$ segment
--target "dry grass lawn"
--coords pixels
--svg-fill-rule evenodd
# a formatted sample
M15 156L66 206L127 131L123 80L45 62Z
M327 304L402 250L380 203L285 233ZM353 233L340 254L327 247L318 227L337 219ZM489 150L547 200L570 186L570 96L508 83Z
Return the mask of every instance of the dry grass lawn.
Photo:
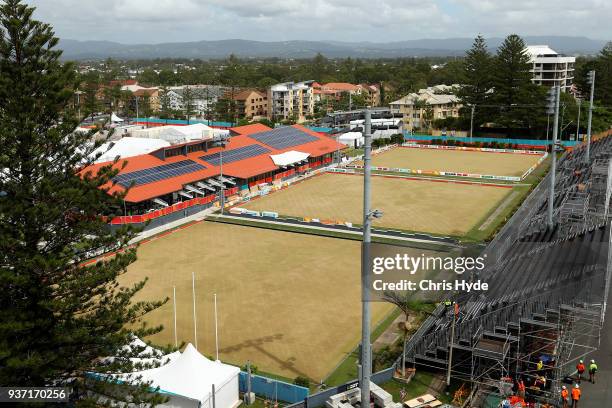
M538 161L539 155L482 152L419 148L403 148L399 147L373 156L372 162L373 166L395 168L435 171L443 171L504 176L520 176Z
M484 219L512 189L503 187L463 184L442 181L414 180L376 176L373 179L372 196L372 207L385 211L382 219L374 220L374 226L457 236L463 235ZM244 208L259 211L276 211L282 215L346 221L361 224L363 207L362 197L363 185L363 177L356 175L333 174L327 173L296 184L284 189L256 199L243 205Z
M360 296L360 242L209 222L202 222L143 245L138 249L138 259L122 278L121 283L128 284L148 277L149 281L137 299L159 299L172 296L172 288L177 288L178 341L194 342L192 298L192 272L196 273L198 347L205 355L214 356L213 293L217 293L219 324L220 359L241 366L249 359L262 370L293 378L302 374L319 382L359 343L361 305ZM153 312L148 319L152 325L163 324L166 330L152 338L154 342L165 344L174 342L172 303L171 299L164 307ZM374 322L380 322L391 310L390 304L374 302L372 309Z

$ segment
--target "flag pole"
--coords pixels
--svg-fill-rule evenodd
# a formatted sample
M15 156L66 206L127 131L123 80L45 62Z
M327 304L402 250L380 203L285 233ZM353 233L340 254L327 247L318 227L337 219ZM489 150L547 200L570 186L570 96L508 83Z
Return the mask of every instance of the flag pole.
M195 285L195 274L196 273L192 272L192 288L193 308L194 330L194 344L196 349L198 349L197 334L197 321L196 306Z
M214 309L215 329L215 338L216 356L216 360L219 360L219 355L218 334L218 329L217 308L217 297L215 292L214 295Z

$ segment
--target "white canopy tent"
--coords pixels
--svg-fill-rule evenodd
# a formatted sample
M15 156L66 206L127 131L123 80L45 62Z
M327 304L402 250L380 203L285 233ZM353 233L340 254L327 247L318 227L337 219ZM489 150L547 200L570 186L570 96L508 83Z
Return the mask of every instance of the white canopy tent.
M233 408L240 404L239 393L239 368L216 361L211 361L197 351L192 345L188 344L183 352L168 363L160 367L128 374L121 374L116 377L124 381L132 381L136 378L143 382L151 382L151 387L159 387L159 392L169 397L169 401L157 406L164 407L191 407L214 408ZM213 402L213 384L214 386L214 405Z
M348 132L343 134L338 137L338 142L347 146L356 148L361 147L364 143L364 138L361 132Z
M111 114L111 123L120 123L124 121L124 120L119 117L113 112Z
M276 155L270 155L271 158L276 166L287 166L301 162L309 158L310 154L293 150Z
M91 153L90 157L93 158L99 154L102 155L94 161L97 163L106 162L115 160L117 157L122 158L137 156L142 154L146 154L164 147L170 146L171 144L165 140L140 138L134 137L125 137L121 139L104 143Z
M148 345L143 341L137 337L134 337L131 343L122 347L120 354L126 353L126 354L131 355L130 360L135 366L141 363L141 366L158 365L160 366L169 363L182 354L178 351L169 354L165 354L161 351ZM106 363L111 363L116 359L122 357L108 357L103 359ZM135 357L133 353L137 353Z
M229 130L223 129L214 129L206 125L199 123L191 125L179 126L169 125L131 131L132 136L141 138L160 139L165 140L173 144L185 143L185 142L205 140L213 140L213 138L224 137L229 137Z

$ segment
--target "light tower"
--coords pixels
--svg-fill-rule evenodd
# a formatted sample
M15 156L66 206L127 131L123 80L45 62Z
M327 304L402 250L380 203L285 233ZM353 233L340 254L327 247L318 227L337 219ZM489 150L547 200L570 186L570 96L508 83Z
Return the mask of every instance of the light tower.
M548 224L552 229L553 223L554 196L556 169L556 160L557 140L559 124L559 109L560 89L560 85L556 85L548 91L547 104L547 114L554 114L553 138L551 148L551 152L552 158L551 158L550 181L549 195L548 210Z
M587 137L586 152L585 159L587 163L590 161L590 155L591 133L592 117L594 96L595 78L595 71L591 70L587 75L587 81L591 86L590 95L589 112L588 116Z

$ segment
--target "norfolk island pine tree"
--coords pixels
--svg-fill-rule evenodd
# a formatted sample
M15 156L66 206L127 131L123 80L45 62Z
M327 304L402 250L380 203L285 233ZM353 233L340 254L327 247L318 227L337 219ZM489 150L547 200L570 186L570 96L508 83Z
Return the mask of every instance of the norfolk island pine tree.
M130 287L121 287L116 280L136 258L136 249L127 246L135 231L126 228L112 234L107 228L104 216L112 216L120 207L121 195L109 195L103 188L116 173L110 166L102 168L98 174L76 174L87 163L89 155L97 145L88 144L90 135L72 132L78 124L69 108L76 87L74 66L60 62L61 52L54 49L58 42L50 26L31 18L34 9L17 0L6 0L0 6L0 170L0 376L0 386L43 386L69 384L74 391L72 397L78 405L101 405L89 397L88 390L115 400L129 400L133 402L161 402L162 397L148 392L148 385L129 386L104 379L107 373L129 372L134 368L128 357L141 353L142 349L122 350L134 335L144 338L161 330L161 326L149 328L143 321L143 317L166 301L134 302L132 297L145 286L145 279ZM120 251L115 256L86 267L80 266L91 254L109 250ZM110 364L104 364L104 356L120 356ZM98 380L92 380L91 373L101 374Z

